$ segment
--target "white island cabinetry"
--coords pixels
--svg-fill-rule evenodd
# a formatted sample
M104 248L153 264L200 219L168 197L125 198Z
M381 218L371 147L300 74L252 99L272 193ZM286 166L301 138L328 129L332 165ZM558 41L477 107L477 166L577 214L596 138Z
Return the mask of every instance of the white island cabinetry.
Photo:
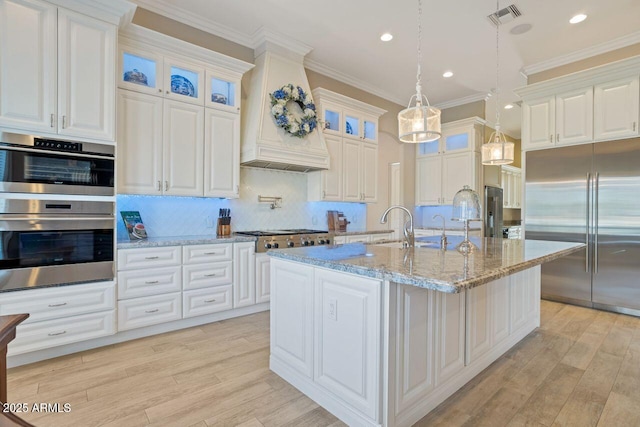
M456 293L449 293L341 271L287 259L286 254L279 254L271 259L271 369L349 425L386 426L411 426L474 377L539 325L540 266L536 264L508 275ZM398 250L370 246L373 261L386 251ZM351 249L344 247L345 251L358 250L354 244Z

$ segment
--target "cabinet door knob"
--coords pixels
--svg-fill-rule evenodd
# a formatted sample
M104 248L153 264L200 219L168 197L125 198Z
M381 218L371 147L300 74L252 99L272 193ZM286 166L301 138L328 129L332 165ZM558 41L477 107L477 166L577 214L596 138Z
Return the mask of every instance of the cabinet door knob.
M162 91L161 87L160 89L159 87L158 92L161 93Z

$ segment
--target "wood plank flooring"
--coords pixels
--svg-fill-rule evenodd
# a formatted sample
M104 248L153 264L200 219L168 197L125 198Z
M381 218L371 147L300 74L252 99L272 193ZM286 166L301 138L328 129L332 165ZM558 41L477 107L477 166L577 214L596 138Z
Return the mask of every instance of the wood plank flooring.
M23 418L41 427L72 426L182 426L186 427L229 426L255 427L284 426L345 426L340 421L268 370L269 338L269 313L252 315L101 348L13 369L8 374L9 401L13 402L44 403L70 403L71 411L67 413L23 413ZM640 319L542 300L540 327L426 417L415 426L539 426L590 426L605 427L640 426Z

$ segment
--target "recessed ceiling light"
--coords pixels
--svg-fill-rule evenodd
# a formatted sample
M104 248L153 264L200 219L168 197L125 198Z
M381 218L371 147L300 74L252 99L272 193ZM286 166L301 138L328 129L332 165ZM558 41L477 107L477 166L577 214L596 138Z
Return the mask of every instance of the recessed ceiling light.
M512 109L514 106L511 104L506 104L504 107L504 109Z
M381 35L380 39L385 42L389 41L393 39L393 35L389 33L385 33Z
M585 14L577 14L571 18L569 22L572 24L580 23L580 22L584 21L587 17L587 15Z
M451 71L447 71L443 73L443 77L445 78L449 78L453 76L453 72Z
M524 23L513 27L510 31L511 34L515 35L519 35L528 32L532 27L532 25L528 23Z

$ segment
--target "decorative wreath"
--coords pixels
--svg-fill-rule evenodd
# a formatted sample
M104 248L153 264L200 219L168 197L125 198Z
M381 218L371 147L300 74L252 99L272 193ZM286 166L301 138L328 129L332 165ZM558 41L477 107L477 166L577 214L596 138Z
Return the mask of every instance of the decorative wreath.
M291 135L299 138L303 138L314 130L317 126L317 119L316 108L310 96L299 86L295 86L292 84L287 84L270 94L271 102L271 112L277 124ZM287 108L287 104L291 101L296 102L302 111L302 116L294 114Z

